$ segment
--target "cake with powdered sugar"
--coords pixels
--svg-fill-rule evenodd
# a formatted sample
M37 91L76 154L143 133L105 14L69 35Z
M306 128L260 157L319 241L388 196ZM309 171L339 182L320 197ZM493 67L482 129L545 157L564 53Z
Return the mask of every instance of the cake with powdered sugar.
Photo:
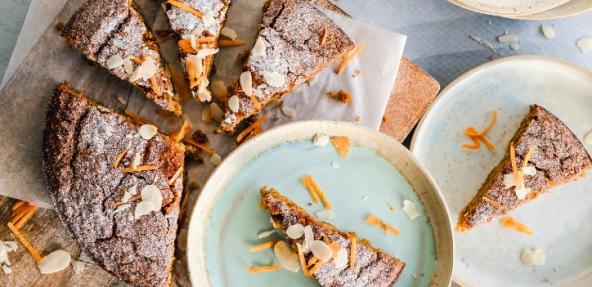
M163 7L169 21L171 28L177 36L178 43L181 62L193 96L197 98L201 101L211 101L211 94L208 88L209 82L208 77L213 66L214 62L214 56L218 51L218 41L227 12L230 4L230 0L163 0Z
M318 220L293 202L273 189L261 188L261 207L268 211L273 225L285 234L293 248L298 251L301 258L301 265L305 275L314 277L320 286L335 287L382 287L393 286L406 265L402 261L372 246L367 240L357 239L355 233L348 233L340 230L330 224ZM335 256L325 262L312 260L314 256L313 245L322 245L327 244L331 249L335 249ZM289 234L288 229L297 225L304 226L304 236L296 238ZM310 261L315 262L311 266L307 266ZM310 237L306 230L310 227Z
M146 96L164 110L180 115L182 111L178 96L174 93L169 74L166 69L160 55L158 46L151 32L147 28L141 15L133 5L133 1L125 0L89 0L80 8L73 15L62 30L62 35L70 46L82 53L85 57L111 72L114 76L127 81L144 92Z
M65 83L56 88L47 108L43 139L43 168L47 179L49 191L59 215L67 228L83 250L100 266L115 276L136 286L149 286L160 287L171 286L174 249L183 185L184 147L157 131L153 126L143 125L91 101L80 92L71 88Z
M227 106L221 128L226 131L233 131L240 122L247 118L257 114L270 102L290 92L300 85L310 80L318 73L329 65L342 57L353 49L354 45L348 36L326 15L307 0L270 0L265 6L258 36L245 65L244 69L234 93L228 100Z

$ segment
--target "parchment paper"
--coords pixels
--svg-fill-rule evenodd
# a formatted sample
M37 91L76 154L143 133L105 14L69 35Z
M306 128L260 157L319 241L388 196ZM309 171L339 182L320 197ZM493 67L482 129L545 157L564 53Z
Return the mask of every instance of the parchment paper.
M161 129L164 133L174 131L180 124L180 120L170 124L158 119L157 108L131 87L100 68L89 64L80 54L66 46L53 27L57 22L66 22L71 15L84 1L80 0L69 0L54 21L25 58L13 76L0 92L0 149L0 194L25 200L49 207L44 178L41 168L41 145L42 121L47 101L55 84L64 80L69 81L73 86L86 92L88 96L116 109L127 109L162 124ZM375 129L379 127L389 95L394 85L406 37L401 35L360 23L330 12L326 12L344 29L356 43L364 44L366 48L358 58L350 64L342 75L335 75L332 67L322 72L311 86L305 85L285 98L285 105L296 109L296 118L285 117L278 109L270 109L271 116L266 128L289 121L311 119L326 119L354 121L358 116L361 124ZM250 50L256 34L261 15L261 1L235 0L230 8L227 25L237 31L240 38L248 41L246 46L222 49L216 60L217 71L213 78L223 80L229 85L238 78L240 70L236 57L239 53ZM213 134L214 125L206 125L200 121L201 105L193 100L184 104L184 110L192 121L194 129L201 129L209 135L211 146L224 157L236 145L231 137ZM157 1L136 1L148 23L154 23L154 30L162 29L166 22ZM202 165L189 164L187 181L203 184L214 167L206 157ZM341 89L353 92L352 104L346 105L326 97L325 92ZM162 45L164 59L180 69L175 41L170 41ZM197 192L192 192L189 203L196 199ZM362 74L357 77L351 77L358 69ZM25 27L21 33L28 33ZM124 99L125 105L118 102Z

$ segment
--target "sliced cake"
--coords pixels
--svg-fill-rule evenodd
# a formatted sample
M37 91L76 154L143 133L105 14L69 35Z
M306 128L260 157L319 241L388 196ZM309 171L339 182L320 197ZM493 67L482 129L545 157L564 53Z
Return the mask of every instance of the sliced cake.
M158 47L151 33L147 28L142 17L130 0L90 0L79 8L64 27L62 31L62 35L71 47L81 52L85 57L106 69L119 78L127 81L143 91L147 97L163 109L181 115L181 108L178 96L174 94L170 77L161 58Z
M537 197L540 193L545 192L551 187L565 183L584 175L586 171L592 167L592 160L580 141L562 121L541 106L533 105L511 141L505 157L490 173L477 194L461 212L458 219L457 231L466 231L479 224L490 222L495 218L508 212Z
M159 132L152 126L140 124L125 116L116 113L89 100L80 92L62 84L56 88L47 108L43 139L43 166L51 196L60 217L80 246L103 268L114 275L136 286L170 286L180 200L183 186L184 147Z
M327 286L336 287L345 286L352 287L363 286L367 287L390 286L394 285L406 264L374 247L367 240L357 239L355 233L344 232L329 224L318 220L314 217L309 215L306 211L273 189L268 190L261 188L261 206L269 211L274 227L281 230L289 240L294 249L299 251L304 273L315 277L320 286ZM337 255L323 262L322 249L327 249L327 245ZM300 227L300 232L293 232Z
M266 4L258 37L244 67L244 71L240 77L239 86L235 88L234 94L229 98L221 128L226 131L233 131L238 124L245 119L260 112L264 106L290 92L300 85L310 80L318 73L332 63L342 57L354 47L353 43L345 33L327 16L306 0L272 0Z
M208 77L213 66L214 60L214 56L218 51L218 39L230 4L230 0L164 0L163 7L170 23L172 30L176 33L180 52L181 61L193 95L201 101L211 101L211 94L208 89L209 82Z

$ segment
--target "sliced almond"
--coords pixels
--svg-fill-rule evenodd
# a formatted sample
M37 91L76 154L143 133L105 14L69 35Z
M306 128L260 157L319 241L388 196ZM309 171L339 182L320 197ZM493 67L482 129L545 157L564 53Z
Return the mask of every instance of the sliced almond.
M277 72L272 72L264 71L260 73L263 77L265 82L269 85L273 87L281 87L284 85L285 81L285 77L281 74Z
M294 252L288 245L285 241L280 241L275 244L274 249L274 253L276 258L280 264L283 268L292 272L298 272L300 269L300 265L298 253Z
M221 30L221 35L225 36L231 39L232 40L236 40L238 36L235 30L232 29L228 27L223 27Z
M149 124L143 124L139 129L139 133L142 138L146 140L150 140L151 139L156 135L158 130L156 126Z
M329 136L328 136L324 134L318 134L318 133L314 135L312 141L314 146L326 146L329 141Z
M241 87L244 93L249 97L253 95L253 87L252 76L250 72L246 71L242 73L241 74L239 79Z
M289 226L286 230L286 235L291 239L297 239L301 238L304 234L304 226L301 224L296 224Z
M314 256L320 260L321 262L325 262L329 261L332 257L332 251L330 247L324 242L320 240L314 240L309 243L310 252L311 251L312 252Z
M268 237L275 233L276 231L274 228L273 230L265 231L258 234L257 237L259 239L267 238Z
M204 15L203 14L202 21L205 28L209 28L210 27L216 23L216 21L213 13L211 12L209 12Z
M348 251L345 249L344 248L340 248L337 253L337 254L334 259L333 263L336 269L342 269L348 266L349 261L348 260Z
M219 49L213 49L205 48L207 49L203 49L199 50L197 54L195 55L199 58L205 58L205 57L217 54L219 51Z
M554 28L550 26L546 25L541 25L541 31L545 38L552 39L556 37L556 34Z
M293 108L288 107L286 106L282 106L281 109L282 113L286 116L291 118L295 118L296 116L296 110Z
M543 250L539 248L534 248L536 249L527 249L523 250L520 257L523 264L527 266L536 267L544 265L546 261L546 256L544 250Z
M258 57L261 56L261 57L266 56L266 45L263 39L264 38L258 37L252 49L251 54Z
M38 263L38 267L41 274L49 274L61 271L68 267L71 261L71 256L69 252L62 250L57 250L43 257Z
M112 56L106 61L106 65L109 70L114 69L122 66L124 61L122 57L119 55L117 54Z
M419 217L419 213L417 211L415 203L409 200L404 200L403 203L403 210L411 221Z
M228 106L231 111L235 113L236 113L239 111L240 103L238 96L234 95L235 96L230 97L228 101Z
M323 210L316 213L317 217L325 219L332 219L336 216L335 215L332 210L326 209L327 210Z
M135 82L139 80L147 80L157 73L157 69L158 71L155 61L150 57L146 57L146 58L134 71L131 75L129 79L130 82Z
M81 261L73 260L72 260L71 264L73 268L74 273L77 274L81 274L84 270L86 265L87 264Z

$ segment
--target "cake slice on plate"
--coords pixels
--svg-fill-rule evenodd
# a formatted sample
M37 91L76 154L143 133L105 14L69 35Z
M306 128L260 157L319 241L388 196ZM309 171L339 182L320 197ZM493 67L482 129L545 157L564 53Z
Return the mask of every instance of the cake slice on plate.
M163 0L163 7L172 29L177 35L181 61L193 96L203 101L211 101L211 94L207 88L209 84L208 77L213 66L214 60L214 56L218 51L218 39L230 4L230 0Z
M354 46L349 37L327 16L306 0L271 0L265 7L258 37L245 65L244 70L240 77L239 85L228 101L224 117L221 126L224 131L233 131L238 124L245 119L260 112L264 106L290 92L300 85L310 80L318 73L329 65L347 54Z
M55 208L67 228L82 248L103 268L114 275L137 286L170 286L179 208L183 185L184 147L159 132L152 126L140 124L125 116L116 113L89 100L80 92L62 84L56 88L47 108L43 139L43 167Z
M142 17L130 0L90 0L77 10L62 30L62 35L70 46L82 53L85 57L111 72L114 76L127 81L144 92L147 97L163 109L178 115L182 112L178 96L174 94L170 77L161 58L157 43L143 21Z
M365 239L357 239L355 233L344 232L329 224L318 220L314 217L309 215L305 210L273 189L269 190L261 188L261 206L269 212L274 227L281 230L286 235L294 249L298 250L301 258L301 266L305 275L314 277L321 286L339 287L344 286L354 287L359 286L373 287L384 286L391 286L397 281L406 264L394 257L389 255L374 247Z
M466 231L479 224L490 222L495 218L508 212L535 198L541 193L546 192L551 187L569 182L585 174L592 166L592 160L580 141L563 122L543 107L536 105L532 105L529 112L522 122L518 130L512 139L505 157L490 173L476 195L460 213L457 225L457 231Z

